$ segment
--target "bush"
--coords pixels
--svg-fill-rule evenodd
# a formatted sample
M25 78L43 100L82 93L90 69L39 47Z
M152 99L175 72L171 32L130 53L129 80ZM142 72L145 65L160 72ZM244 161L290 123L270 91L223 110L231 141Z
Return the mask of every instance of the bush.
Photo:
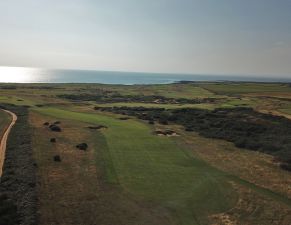
M246 146L246 141L243 139L239 139L234 142L234 143L236 147L241 148L245 148Z
M291 164L283 163L281 163L280 166L282 169L289 171L291 171Z
M155 123L154 120L149 120L148 123L150 124L154 124Z
M164 125L168 125L168 123L167 119L163 118L160 118L159 121L160 124Z
M61 157L59 155L55 155L53 158L55 162L61 162Z
M194 131L195 130L191 127L187 127L186 126L185 131L190 132Z
M17 207L12 203L14 202L6 200L4 201L0 201L0 225L15 225L19 224L17 212Z
M85 150L83 151L87 150L88 146L86 143L83 143L76 145L76 149L77 148L80 150Z
M58 126L54 124L53 124L48 127L52 130L51 131L57 132L61 132L61 128Z

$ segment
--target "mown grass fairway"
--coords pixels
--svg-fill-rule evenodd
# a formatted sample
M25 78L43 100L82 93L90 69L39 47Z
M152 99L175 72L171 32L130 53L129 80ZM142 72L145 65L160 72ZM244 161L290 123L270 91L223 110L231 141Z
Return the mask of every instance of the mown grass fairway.
M118 184L127 192L136 197L159 205L168 210L171 214L176 224L202 224L206 223L208 215L223 212L232 207L236 201L236 195L231 186L221 172L209 166L205 163L188 155L186 151L182 148L178 148L174 141L169 138L154 136L148 126L140 122L134 120L126 121L121 121L105 115L80 113L50 108L45 108L36 110L42 114L63 119L69 118L72 120L95 124L102 124L109 127L102 132L106 139L108 149L106 162L107 176L106 178L109 183Z

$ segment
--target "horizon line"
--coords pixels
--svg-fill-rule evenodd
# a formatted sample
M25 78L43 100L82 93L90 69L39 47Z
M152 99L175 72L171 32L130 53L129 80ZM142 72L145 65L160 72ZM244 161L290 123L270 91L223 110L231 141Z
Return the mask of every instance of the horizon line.
M94 69L70 68L58 68L31 66L17 66L13 65L13 66L0 65L0 69L1 67L10 68L22 68L35 69L44 70L73 71L88 71L105 72L126 73L148 74L157 74L162 75L160 74L169 75L175 75L198 76L223 76L232 77L261 78L259 77L266 78L272 78L276 79L285 78L291 79L291 73L289 74L265 74L245 73L246 74L240 73L208 73L204 72L200 73L182 72L164 72L144 71L137 71L119 70L99 69Z

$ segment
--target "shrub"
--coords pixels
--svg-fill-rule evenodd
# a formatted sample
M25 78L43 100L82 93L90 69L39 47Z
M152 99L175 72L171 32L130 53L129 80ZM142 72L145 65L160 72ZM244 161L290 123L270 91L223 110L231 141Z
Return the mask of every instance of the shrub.
M86 143L83 143L76 145L76 149L77 148L80 150L85 150L83 151L87 150L88 146Z
M5 196L2 195L0 201L0 225L14 225L19 224L17 212L17 208L15 204Z
M61 157L59 155L55 155L53 158L55 162L61 162Z
M281 163L280 166L282 169L289 171L291 171L291 164L283 163Z
M53 124L48 127L52 130L51 131L57 132L61 132L61 128L58 126L54 124Z
M195 130L191 127L187 127L186 126L185 131L190 132L194 131Z
M234 144L235 144L236 147L241 148L245 148L246 146L246 141L243 139L240 139L236 140Z
M149 120L148 123L150 124L154 124L154 120Z
M168 123L167 119L163 118L160 118L159 121L160 124L164 125L168 125Z

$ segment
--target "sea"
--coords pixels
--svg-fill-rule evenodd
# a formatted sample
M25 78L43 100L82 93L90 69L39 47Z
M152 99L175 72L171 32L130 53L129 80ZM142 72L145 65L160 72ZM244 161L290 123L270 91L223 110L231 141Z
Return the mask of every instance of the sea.
M3 83L90 83L113 84L133 85L136 84L166 84L187 81L195 81L199 82L204 81L210 81L223 82L227 81L258 82L291 82L291 74L289 77L270 76L264 77L260 76L234 75L218 75L196 74L162 73L129 72L107 71L83 70L46 69L22 67L8 67L0 66L0 82Z

